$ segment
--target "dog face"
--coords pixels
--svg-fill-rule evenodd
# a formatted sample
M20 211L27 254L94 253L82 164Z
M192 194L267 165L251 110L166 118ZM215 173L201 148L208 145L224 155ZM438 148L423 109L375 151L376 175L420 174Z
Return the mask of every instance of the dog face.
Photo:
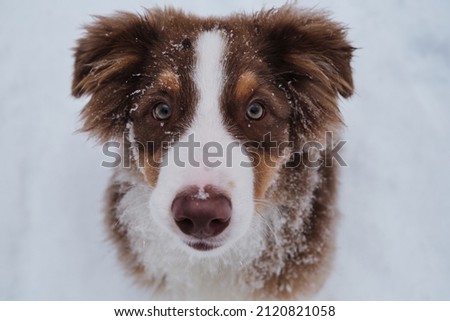
M350 60L353 48L346 42L344 28L321 15L302 12L290 6L249 16L237 15L222 19L203 19L170 9L149 11L141 16L123 13L110 17L101 17L86 28L87 33L77 45L73 90L75 96L86 94L93 96L82 111L84 129L104 142L111 139L120 140L124 133L133 163L149 188L147 210L139 215L152 217L157 225L145 232L152 233L152 229L162 229L190 255L213 256L230 249L247 233L265 233L255 230L252 224L267 199L267 191L279 178L278 171L303 144L310 140L319 140L323 131L336 129L341 123L336 102L339 94L347 98L352 92Z

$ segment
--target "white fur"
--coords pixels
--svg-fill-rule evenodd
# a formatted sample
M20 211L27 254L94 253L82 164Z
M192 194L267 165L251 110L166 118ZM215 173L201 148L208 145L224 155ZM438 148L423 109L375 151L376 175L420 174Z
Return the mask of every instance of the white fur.
M205 257L193 256L184 248L180 246L179 241L165 229L158 228L159 225L152 214L148 212L147 201L152 191L146 183L134 185L125 195L121 201L118 208L120 224L126 226L129 240L133 251L137 256L140 264L144 266L149 279L153 281L155 289L164 281L164 292L155 294L157 299L175 299L179 300L186 299L192 300L209 298L218 300L231 298L238 299L247 299L250 292L261 285L253 280L249 283L243 280L244 276L243 272L263 251L264 237L263 226L259 220L253 223L249 231L233 248L223 251L222 255ZM125 178L127 175L119 175L118 179ZM147 212L151 215L143 215Z
M203 298L220 299L233 297L237 299L246 297L257 285L243 284L241 272L259 256L264 247L265 225L255 213L253 194L254 175L252 167L242 167L242 162L250 163L249 158L236 146L236 142L224 126L220 106L220 100L225 80L223 66L226 50L226 42L223 34L219 31L201 32L196 42L196 60L193 77L197 88L198 102L193 123L180 139L178 144L188 141L190 135L194 135L194 140L200 143L200 147L194 150L194 159L200 163L198 167L189 164L187 147L179 149L179 160L185 163L184 167L178 166L175 162L176 145L165 154L165 166L161 167L156 186L152 191L145 183L134 184L120 202L118 210L120 223L126 227L131 246L139 261L145 268L149 278L155 277L155 286L164 279L165 291L164 298L190 299ZM212 185L221 189L230 197L232 204L232 218L226 230L216 237L215 244L221 244L218 248L208 251L198 251L188 246L189 237L183 234L175 224L171 211L171 206L176 194L192 184L202 188L206 185ZM215 167L209 167L204 164L202 149L209 142L218 142L224 149L232 143L236 147L232 149L231 163L227 161L226 153L223 157L209 158L210 162L219 161L222 165ZM224 296L213 297L213 293ZM125 177L118 175L118 179Z

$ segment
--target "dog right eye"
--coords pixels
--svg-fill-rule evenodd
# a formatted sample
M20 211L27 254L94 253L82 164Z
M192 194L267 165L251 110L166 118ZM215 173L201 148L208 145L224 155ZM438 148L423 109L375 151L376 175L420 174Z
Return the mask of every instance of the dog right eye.
M172 113L172 109L168 104L164 103L158 103L153 109L153 117L157 120L165 120L169 119Z
M258 102L252 102L248 107L246 113L247 118L251 120L258 120L262 119L265 113L265 110L262 104Z

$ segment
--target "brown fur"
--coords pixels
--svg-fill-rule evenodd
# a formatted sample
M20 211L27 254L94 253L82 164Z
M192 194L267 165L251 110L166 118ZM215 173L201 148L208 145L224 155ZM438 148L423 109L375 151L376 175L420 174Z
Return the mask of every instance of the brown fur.
M337 217L337 212L334 206L337 181L337 175L336 168L330 167L324 167L319 169L320 180L316 183L314 177L316 169L298 167L284 168L280 174L284 179L273 185L268 192L267 198L278 204L279 208L284 210L284 215L289 223L284 226L283 237L279 244L272 243L268 245L267 256L263 256L255 263L255 270L266 264L273 264L273 259L270 255L272 247L284 247L285 256L276 258L285 262L282 272L278 274L263 275L266 280L265 287L255 293L255 299L265 299L269 298L282 300L305 297L317 291L323 283L329 271L334 250L334 224ZM309 206L303 210L301 214L297 213L298 203L306 197L310 199ZM300 228L294 222L299 219L304 221ZM284 191L289 191L288 199ZM267 273L262 269L260 273ZM301 161L295 158L294 162Z
M245 102L248 98L249 95L254 92L258 84L256 77L253 72L249 71L247 71L238 78L236 85L236 100Z
M159 86L166 88L166 90L170 91L174 91L176 96L176 92L180 90L180 85L178 77L175 73L169 70L162 73L161 74L159 80L158 78Z
M159 150L150 158L147 153L145 154L144 155L144 174L146 179L148 183L151 187L155 187L158 179L159 173L159 162L155 161L161 159L162 152Z
M129 121L133 121L135 138L144 161L147 180L150 186L155 186L158 176L158 164L150 159L158 159L165 151L161 141L177 140L173 133L183 133L192 121L197 99L190 68L195 58L192 48L197 33L202 30L221 29L229 33L228 58L225 66L227 78L222 99L222 111L228 130L241 142L261 142L255 148L255 198L273 203L276 209L287 221L281 232L283 238L278 245L274 240L268 241L266 252L252 264L252 269L244 272L244 280L249 283L256 279L263 279L264 286L254 292L253 299L289 299L315 290L323 281L330 264L333 250L337 173L334 167L307 168L300 160L305 155L301 149L303 143L310 140L322 141L324 131L338 131L342 122L337 104L338 96L349 97L354 91L350 64L353 48L346 40L346 32L343 26L330 20L323 13L298 10L288 5L276 10L270 10L250 15L239 14L225 18L201 18L172 9L147 11L141 16L122 12L112 17L97 17L95 22L86 27L87 33L78 43L75 54L75 67L72 91L77 98L84 94L93 96L81 112L84 123L83 129L102 141L121 138ZM128 245L127 231L118 224L117 205L128 186L113 184L108 188L107 223L124 262L142 279L146 279L142 268ZM183 106L163 126L149 115L154 104L169 99L171 104ZM267 114L261 121L252 121L242 116L252 98L264 102L267 107ZM264 142L267 133L278 143L293 141L283 152L291 153L291 161L286 164L283 156L276 156ZM279 273L273 273L265 267L275 263L283 267ZM269 158L277 164L275 168L266 165ZM171 91L170 98L165 93Z
M111 183L106 192L106 203L105 210L107 214L105 217L105 221L107 226L110 237L118 247L118 251L121 259L137 277L144 273L143 267L139 265L133 252L129 245L126 229L120 224L117 213L117 205L130 187L125 184L117 184Z

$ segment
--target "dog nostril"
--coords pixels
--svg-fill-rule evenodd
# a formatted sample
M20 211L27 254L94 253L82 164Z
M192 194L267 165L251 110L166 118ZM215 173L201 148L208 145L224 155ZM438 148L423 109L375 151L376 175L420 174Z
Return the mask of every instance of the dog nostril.
M178 195L174 200L172 204L172 211L174 220L179 229L185 234L199 238L206 238L216 236L223 232L229 225L231 217L231 202L224 194L213 191L208 191L208 198L198 198L198 189L194 189L188 193L185 192Z
M210 222L210 226L214 228L220 228L222 225L227 224L228 224L229 218L228 220L218 219L214 219Z
M177 225L183 233L188 234L194 229L194 222L191 220L187 218L183 218L178 220L176 218L175 221Z

